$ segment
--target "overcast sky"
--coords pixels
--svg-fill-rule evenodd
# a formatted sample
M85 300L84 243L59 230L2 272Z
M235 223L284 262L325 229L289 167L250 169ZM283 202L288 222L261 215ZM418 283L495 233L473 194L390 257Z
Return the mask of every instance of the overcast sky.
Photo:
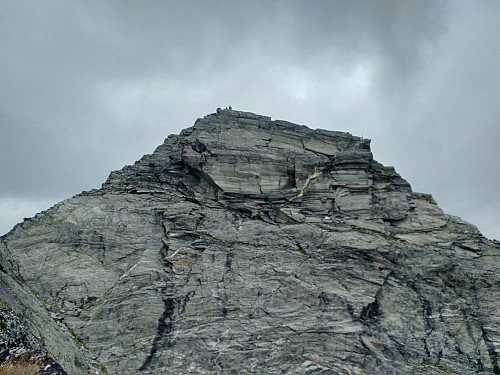
M192 125L196 119L226 106L318 128L345 131L371 139L375 160L392 166L411 184L414 191L431 193L444 211L475 224L486 237L500 239L500 73L500 0L442 1L411 0L364 1L304 0L200 1L0 0L0 235L9 231L16 223L82 191L100 187L110 173L152 151L169 135Z

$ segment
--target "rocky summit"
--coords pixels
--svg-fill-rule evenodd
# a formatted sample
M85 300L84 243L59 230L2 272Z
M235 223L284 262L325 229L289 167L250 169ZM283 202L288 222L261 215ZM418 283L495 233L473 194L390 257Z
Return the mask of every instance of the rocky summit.
M475 226L442 212L430 194L413 192L409 184L392 168L374 161L368 140L341 132L318 130L242 111L218 110L176 135L169 136L152 154L111 174L100 189L79 194L20 224L0 239L0 297L3 307L15 314L68 374L299 374L310 375L385 374L500 374L500 244L484 238ZM15 350L6 343L0 349L4 359Z

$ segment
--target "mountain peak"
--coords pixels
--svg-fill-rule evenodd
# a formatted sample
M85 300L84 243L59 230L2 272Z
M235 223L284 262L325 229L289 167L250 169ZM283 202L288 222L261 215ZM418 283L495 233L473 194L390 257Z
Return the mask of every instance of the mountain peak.
M499 244L485 239L474 226L443 212L429 194L413 192L409 184L393 168L376 163L370 150L370 141L347 133L318 130L256 114L226 109L197 120L193 126L167 138L151 155L112 173L100 189L77 195L19 225L0 241L0 299L31 327L52 356L71 374L101 373L118 374L202 374L225 373L295 374L500 373L496 346L500 339L500 320L497 313L500 297Z
M322 130L312 130L307 127L251 113L231 110L222 110L196 121L193 127L183 130L179 136L171 136L151 155L146 156L134 165L113 173L103 187L138 193L156 192L161 193L175 184L189 187L189 194L196 199L211 199L218 202L248 208L254 213L264 200L268 204L290 207L298 207L316 214L334 216L338 215L359 216L366 218L399 219L406 217L411 190L409 184L396 173L392 167L385 167L374 161L370 148L370 140L357 137L348 133ZM386 200L389 191L391 208L383 215L371 205L376 201ZM394 212L401 209L406 212Z

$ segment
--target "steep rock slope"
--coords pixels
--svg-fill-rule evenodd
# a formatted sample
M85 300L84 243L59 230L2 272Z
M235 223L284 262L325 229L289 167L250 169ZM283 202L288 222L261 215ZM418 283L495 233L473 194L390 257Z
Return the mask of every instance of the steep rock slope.
M500 280L498 243L485 239L474 226L442 212L429 194L417 193L392 169L374 161L368 141L346 133L317 130L245 112L224 110L197 120L194 126L166 139L152 155L111 174L101 189L77 195L17 226L0 241L0 297L37 329L46 346L71 375L104 370L111 374L461 374L500 373L498 354L500 347ZM65 329L74 336L72 341L62 333Z

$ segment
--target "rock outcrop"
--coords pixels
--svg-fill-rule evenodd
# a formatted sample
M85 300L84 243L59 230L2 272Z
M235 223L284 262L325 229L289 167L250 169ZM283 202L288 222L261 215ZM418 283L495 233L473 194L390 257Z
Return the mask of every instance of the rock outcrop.
M8 358L10 364L24 364L38 370L41 375L68 375L63 369L45 349L40 337L33 334L29 327L7 306L0 299L0 373L3 374L1 365L6 363Z
M317 130L240 111L222 110L197 120L194 126L168 138L154 153L111 174L101 189L82 193L16 226L0 243L0 297L37 332L46 347L70 375L91 373L134 374L499 374L500 326L500 245L483 237L474 226L442 212L430 195L413 192L409 184L392 169L373 160L369 141L346 133Z

